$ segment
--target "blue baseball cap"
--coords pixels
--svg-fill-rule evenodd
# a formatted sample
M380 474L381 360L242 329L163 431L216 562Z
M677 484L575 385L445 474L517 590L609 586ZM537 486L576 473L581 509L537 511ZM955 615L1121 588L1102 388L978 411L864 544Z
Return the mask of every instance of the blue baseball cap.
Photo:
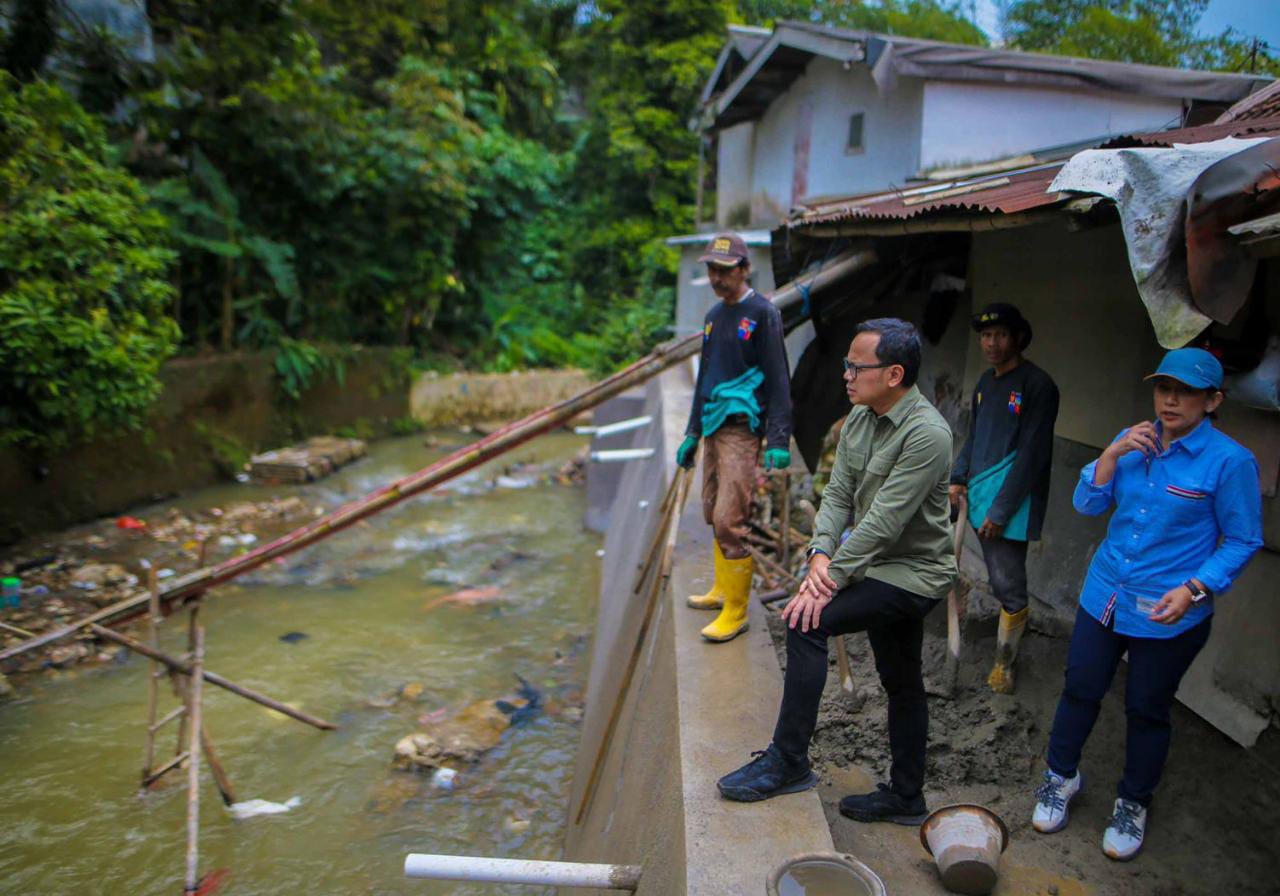
M1155 373L1147 376L1146 381L1160 376L1172 378L1194 388L1221 390L1223 381L1223 367L1216 357L1206 350L1197 348L1183 348L1169 351L1164 357Z

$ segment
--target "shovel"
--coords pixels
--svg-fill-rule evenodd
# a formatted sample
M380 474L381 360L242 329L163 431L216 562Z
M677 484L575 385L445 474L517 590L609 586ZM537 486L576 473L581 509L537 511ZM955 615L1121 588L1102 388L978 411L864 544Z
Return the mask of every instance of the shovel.
M957 682L961 648L960 630L961 618L966 608L961 605L963 594L963 585L958 574L947 596L947 651L944 664L942 687L947 696L954 694L955 688ZM967 496L960 494L956 506L957 514L953 524L953 547L958 571L962 554L965 529L968 518Z

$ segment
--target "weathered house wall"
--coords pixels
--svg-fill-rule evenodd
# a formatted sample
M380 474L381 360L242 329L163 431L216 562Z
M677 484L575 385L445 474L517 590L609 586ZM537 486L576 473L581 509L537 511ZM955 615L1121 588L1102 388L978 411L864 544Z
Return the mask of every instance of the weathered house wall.
M922 170L966 165L1074 143L1107 135L1155 131L1179 124L1182 117L1182 100L1102 91L1092 92L1026 85L931 81L924 86L920 164Z

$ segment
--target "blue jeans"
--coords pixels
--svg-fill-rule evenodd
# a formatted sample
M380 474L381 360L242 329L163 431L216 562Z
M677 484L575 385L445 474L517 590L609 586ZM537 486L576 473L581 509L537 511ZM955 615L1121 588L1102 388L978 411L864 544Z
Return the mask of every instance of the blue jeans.
M1129 665L1125 699L1127 726L1125 769L1117 789L1118 796L1148 806L1162 774L1168 752L1171 733L1170 712L1181 679L1209 638L1212 616L1175 637L1162 639L1125 636L1107 628L1081 607L1077 616L1068 654L1065 682L1050 736L1048 764L1052 771L1067 778L1076 772L1085 743L1097 719L1102 699L1108 690L1121 657L1128 651Z

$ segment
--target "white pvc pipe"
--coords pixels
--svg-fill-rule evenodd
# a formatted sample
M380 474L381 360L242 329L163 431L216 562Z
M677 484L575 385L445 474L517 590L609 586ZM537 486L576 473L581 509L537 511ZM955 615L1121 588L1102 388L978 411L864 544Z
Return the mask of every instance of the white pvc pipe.
M407 878L607 889L633 891L639 886L641 866L491 858L481 857L425 854L410 854L405 857L404 870Z
M655 448L634 448L632 449L623 449L592 451L590 455L590 461L600 463L611 463L650 458L655 454Z
M652 415L646 415L600 426L579 426L574 428L575 434L586 435L594 435L597 439L641 428L652 422Z

